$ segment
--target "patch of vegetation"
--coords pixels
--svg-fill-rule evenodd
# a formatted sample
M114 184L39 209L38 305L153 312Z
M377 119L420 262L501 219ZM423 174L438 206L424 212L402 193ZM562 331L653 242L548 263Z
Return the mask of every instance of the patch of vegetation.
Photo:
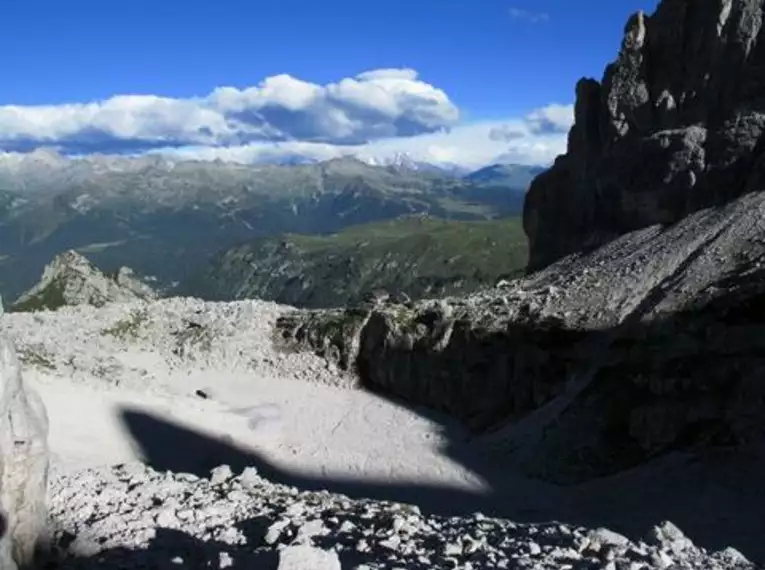
M482 287L492 286L500 279L519 276L527 263L527 242L520 218L473 221L447 220L424 216L406 216L398 219L356 226L328 235L308 235L286 234L276 238L266 238L228 251L218 257L208 269L183 284L179 289L181 293L214 300L260 298L308 308L327 308L357 304L374 291L385 290L392 294L405 294L414 299L469 293Z
M32 296L13 304L9 309L10 312L33 312L49 310L53 311L67 304L64 294L64 285L54 280L50 285Z
M520 214L528 177L498 180L484 176L474 180L441 173L371 166L347 157L318 164L288 166L274 165L252 167L228 163L184 162L171 169L100 168L71 180L64 171L33 193L18 191L26 185L23 175L10 177L6 191L0 190L0 237L3 253L9 256L0 275L0 293L7 298L16 298L34 284L41 270L64 246L86 253L101 268L131 267L139 274L155 276L162 287L186 280L199 268L200 262L235 244L289 233L322 234L413 213L425 213L449 219L478 220ZM84 193L89 196L85 205L79 202ZM517 167L530 172L530 167Z
M122 340L128 340L138 338L142 326L149 320L148 309L133 309L129 316L116 322L113 326L103 330L101 334L113 336Z

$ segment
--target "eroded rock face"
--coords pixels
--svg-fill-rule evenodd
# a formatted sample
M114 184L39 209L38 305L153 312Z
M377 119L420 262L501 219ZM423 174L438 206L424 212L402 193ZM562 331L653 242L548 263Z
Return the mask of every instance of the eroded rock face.
M505 424L490 444L530 471L561 482L571 482L621 470L672 450L721 445L742 445L765 440L765 362L762 330L765 322L765 192L753 192L732 201L727 207L702 210L666 230L658 225L630 233L586 255L571 256L535 274L478 295L415 303L411 308L395 304L341 311L295 312L278 321L279 341L306 347L355 370L368 388L448 412L479 432Z
M601 82L583 78L576 87L575 124L569 134L568 151L532 183L525 202L524 225L530 240L530 270L539 269L566 255L598 246L624 233L655 224L672 224L690 213L709 206L721 205L744 193L763 189L765 110L765 44L762 40L763 6L759 0L663 0L651 17L640 12L629 19L618 58L607 67Z
M152 289L138 278L130 268L122 267L113 275L104 274L87 259L76 251L70 250L58 255L46 266L39 282L32 288L21 296L10 308L14 311L26 311L55 310L64 306L90 305L99 307L109 303L156 299L157 295Z
M49 461L47 441L48 427L47 415L42 401L36 393L24 385L19 364L12 345L5 337L0 337L0 508L2 512L2 536L0 540L0 569L7 570L30 566L39 551L46 547L48 527L47 505L46 501Z

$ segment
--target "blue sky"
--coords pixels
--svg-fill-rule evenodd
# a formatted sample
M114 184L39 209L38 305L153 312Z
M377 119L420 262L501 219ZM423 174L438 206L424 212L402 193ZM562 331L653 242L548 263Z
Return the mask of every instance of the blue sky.
M0 28L0 150L29 150L37 146L66 146L74 141L83 149L112 151L124 142L123 148L179 148L185 151L270 143L355 146L372 142L392 150L396 138L405 153L413 136L430 135L443 127L451 130L478 125L521 124L526 116L551 105L571 105L575 80L584 75L600 78L604 65L616 56L627 16L638 9L653 11L657 1L633 0L391 0L381 3L341 0L310 1L306 0L137 0L116 4L99 0L4 0ZM68 111L56 112L56 106L99 103L121 95L143 95L183 102L208 97L216 88L232 87L241 92L260 85L269 77L289 76L308 85L329 86L370 70L409 70L409 87L395 87L399 112L386 127L374 113L375 127L319 133L320 113L341 113L348 108L326 103L312 109L308 129L305 114L273 112L274 100L258 104L260 131L268 121L268 134L248 132L246 137L217 136L216 127L199 118L196 132L216 132L216 137L187 137L173 119L168 133L105 125L104 119L75 128L61 119ZM444 94L459 117L444 107L437 121L419 100L417 112L403 111L404 96L437 97L423 92L423 84ZM19 126L18 120L3 133L3 109L21 107L35 128ZM356 103L352 121L367 120L371 109L360 112ZM55 122L57 126L42 135L38 121ZM377 81L374 90L393 88L391 82ZM78 128L86 135L87 145L80 144ZM280 97L292 87L280 83ZM45 114L28 115L45 105ZM238 103L237 120L242 120L242 105ZM297 121L301 127L293 130L288 121Z

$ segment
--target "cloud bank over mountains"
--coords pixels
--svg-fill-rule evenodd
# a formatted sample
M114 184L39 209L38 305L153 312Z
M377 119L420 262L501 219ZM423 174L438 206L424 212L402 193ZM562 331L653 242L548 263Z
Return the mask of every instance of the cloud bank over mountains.
M267 78L254 88L219 87L204 97L182 99L148 95L118 95L102 101L41 106L0 105L0 152L25 152L46 146L66 154L163 152L183 157L251 162L279 161L293 157L324 159L345 155L382 159L403 153L416 160L451 163L464 166L479 166L499 159L544 164L565 150L565 135L574 118L571 105L549 105L520 118L474 124L460 124L460 111L443 90L422 81L412 69L377 69L322 86L284 74Z

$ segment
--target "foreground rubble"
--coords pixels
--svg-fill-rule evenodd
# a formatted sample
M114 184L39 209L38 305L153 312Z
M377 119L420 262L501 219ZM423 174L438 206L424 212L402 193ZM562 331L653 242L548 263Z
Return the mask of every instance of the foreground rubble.
M209 479L181 473L158 473L138 463L56 477L53 484L51 510L57 529L60 567L81 570L101 568L267 568L328 570L335 568L364 570L405 568L410 569L457 568L478 570L491 568L647 570L656 569L750 570L756 567L731 547L715 554L698 547L673 524L666 522L650 530L643 540L636 542L606 529L590 529L554 522L542 524L519 524L480 515L447 518L427 516L411 505L365 500L353 500L326 492L305 492L268 482L250 468L235 476L226 465L213 470Z

